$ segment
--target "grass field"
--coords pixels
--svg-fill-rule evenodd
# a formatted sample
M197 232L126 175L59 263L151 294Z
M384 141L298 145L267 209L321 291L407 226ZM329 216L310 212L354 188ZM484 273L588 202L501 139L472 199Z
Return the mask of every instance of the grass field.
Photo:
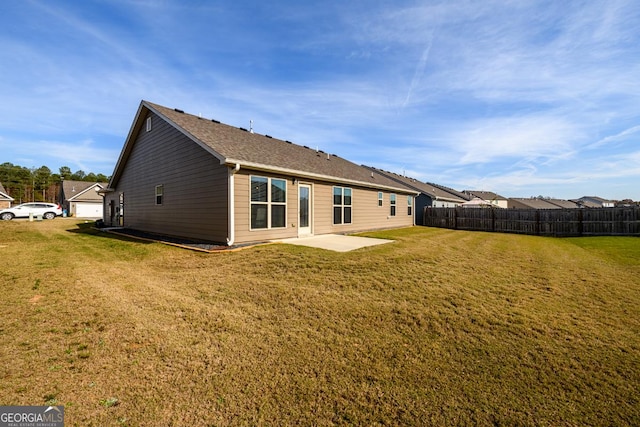
M241 251L204 254L159 244L133 241L95 231L87 224L67 219L0 222L1 289L0 332L0 405L64 405L67 426L388 425L512 425L527 426L640 425L640 239L614 237L563 239L456 231L421 227L366 234L370 236L394 239L394 243L344 253L280 244L253 247Z

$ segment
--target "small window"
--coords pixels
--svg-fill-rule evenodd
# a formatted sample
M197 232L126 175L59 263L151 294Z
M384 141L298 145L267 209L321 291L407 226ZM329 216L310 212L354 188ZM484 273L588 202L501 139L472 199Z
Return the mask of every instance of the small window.
M383 192L378 192L378 207L382 207L383 205Z
M152 127L152 117L148 117L146 120L146 130L147 132L151 131Z
M410 217L412 214L413 197L411 196L407 196L407 212Z
M156 201L155 204L158 205L162 205L163 203L163 185L159 185L155 187L155 197Z
M390 197L390 216L396 216L396 194L391 194Z

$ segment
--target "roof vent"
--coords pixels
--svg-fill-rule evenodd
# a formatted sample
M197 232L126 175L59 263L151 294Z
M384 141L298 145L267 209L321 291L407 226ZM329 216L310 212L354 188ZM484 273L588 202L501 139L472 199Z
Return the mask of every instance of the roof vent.
M269 135L265 135L266 136L264 137L271 138L273 137Z
M219 125L220 121L213 119L210 120L214 123L218 123Z
M331 154L327 153L327 160L330 160L330 155Z
M249 131L245 128L240 127L239 129L243 131L247 132Z
M176 108L174 108L174 112L175 110L176 112L184 114L184 111Z
M291 144L292 144L292 142L288 140L287 140L284 142Z

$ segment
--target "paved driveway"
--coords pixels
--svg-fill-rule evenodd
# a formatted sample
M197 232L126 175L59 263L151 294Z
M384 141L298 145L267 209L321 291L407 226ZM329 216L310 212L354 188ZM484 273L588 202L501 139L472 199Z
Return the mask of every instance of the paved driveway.
M330 234L328 235L321 235L308 237L279 240L278 242L289 244L305 246L341 252L346 252L365 247L394 242L391 240L354 236L352 236Z

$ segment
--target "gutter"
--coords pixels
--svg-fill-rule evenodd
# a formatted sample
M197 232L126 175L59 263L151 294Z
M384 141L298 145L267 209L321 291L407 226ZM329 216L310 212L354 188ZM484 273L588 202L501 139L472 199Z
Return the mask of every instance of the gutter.
M236 163L233 167L229 167L228 172L228 229L227 246L233 246L235 239L235 198L234 194L235 188L235 175L240 169L240 163Z

